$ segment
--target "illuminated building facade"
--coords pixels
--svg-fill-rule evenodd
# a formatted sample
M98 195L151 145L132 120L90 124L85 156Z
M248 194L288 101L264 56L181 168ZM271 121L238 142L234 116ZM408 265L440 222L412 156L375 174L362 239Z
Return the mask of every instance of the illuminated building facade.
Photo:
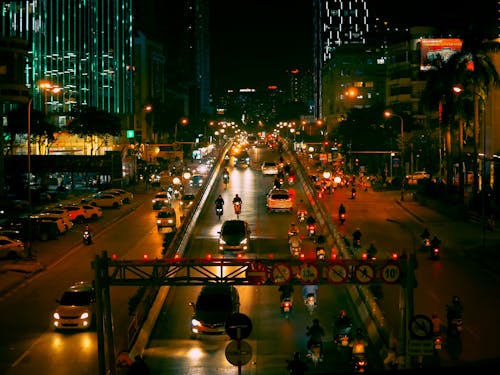
M0 16L0 38L20 38L29 42L25 82L32 91L34 108L52 113L57 112L68 112L73 104L87 105L109 112L119 114L131 114L133 110L133 53L132 0L99 0L77 1L51 0L34 0L30 1L3 1L0 5L2 12ZM40 82L47 82L53 87L61 88L57 94L52 91L43 90L40 86Z

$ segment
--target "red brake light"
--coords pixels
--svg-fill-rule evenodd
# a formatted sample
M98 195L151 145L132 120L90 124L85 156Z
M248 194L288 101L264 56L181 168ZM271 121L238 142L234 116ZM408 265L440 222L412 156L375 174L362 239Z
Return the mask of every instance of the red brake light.
M210 253L206 255L206 260L211 260L212 258L212 253L211 255Z
M397 253L392 253L392 259L394 260L398 260L398 258L399 258Z
M117 260L117 254L112 254L112 260L115 260L113 261Z
M181 258L179 254L177 252L174 256L174 260L175 258L177 260Z
M237 259L241 260L243 257L244 256L240 253L237 254Z
M363 253L361 257L364 261L365 260L367 259L367 254L365 253Z
M149 258L148 254L143 254L143 260L145 260L145 261L149 260Z
M304 253L301 253L299 257L301 258L299 259L305 259L305 257Z

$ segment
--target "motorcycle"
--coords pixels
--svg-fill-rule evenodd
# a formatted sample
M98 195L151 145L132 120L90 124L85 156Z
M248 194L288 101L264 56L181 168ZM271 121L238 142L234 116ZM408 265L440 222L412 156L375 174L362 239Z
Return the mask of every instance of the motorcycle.
M454 318L449 322L448 329L450 334L454 336L460 336L460 334L463 329L463 320L460 318Z
M228 174L224 174L223 177L223 182L226 188L227 188L227 186L229 182L229 176Z
M356 191L352 191L351 194L351 199L355 199L356 197Z
M353 239L353 246L355 250L356 248L356 250L361 248L361 244L360 239Z
M303 210L301 210L297 212L297 221L300 223L305 223L307 219L308 216L307 211Z
M297 236L291 236L289 240L290 252L293 257L299 258L301 253L301 242L299 237Z
M235 214L238 215L241 213L241 202L236 202L233 204L234 208Z
M321 354L321 345L316 343L312 345L307 355L307 357L311 359L312 362L314 367L318 367L320 361L322 361Z
M92 236L89 230L85 230L82 235L84 245L90 245L92 242Z
M431 242L430 238L424 238L423 241L422 246L422 250L426 252L430 252L431 250Z
M293 185L295 181L295 176L289 176L288 179L288 183L289 185Z
M353 354L352 363L353 361L353 371L356 373L361 373L366 371L367 367L367 359L364 353L359 353L357 354Z
M286 297L281 300L281 311L285 318L288 319L292 309L293 304L292 301L291 297Z
M315 294L311 293L308 293L304 301L306 306L306 307L311 315L312 315L314 310L316 306L316 298Z
M324 260L326 255L325 248L323 246L320 246L316 247L316 258L319 260Z
M350 338L350 334L352 329L352 325L348 325L350 326L343 327L338 331L334 337L334 342L338 347L347 348L349 345Z
M430 255L431 259L436 260L438 260L440 257L440 251L439 247L432 247L430 253Z
M340 215L339 213L339 221L341 225L344 224L344 223L346 219L346 215L345 213L341 213Z
M308 236L309 238L313 238L316 234L316 228L315 224L309 224L308 227Z
M217 208L216 206L216 214L218 217L220 221L220 218L223 214L223 210L222 206L218 206Z

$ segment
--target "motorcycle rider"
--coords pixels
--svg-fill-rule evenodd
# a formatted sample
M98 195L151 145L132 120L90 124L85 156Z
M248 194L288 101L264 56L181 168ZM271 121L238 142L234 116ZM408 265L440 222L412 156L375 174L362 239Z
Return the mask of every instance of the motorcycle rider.
M428 239L429 239L431 234L430 233L426 227L420 236L423 240Z
M299 233L299 229L297 225L296 227L296 224L292 222L290 225L288 232L288 237L290 238L291 236L298 235Z
M239 203L241 206L242 202L242 201L238 194L237 193L233 199L232 203L234 204Z
M369 259L375 259L377 252L377 250L375 246L372 241L369 246L367 250L367 255Z
M284 300L285 299L292 299L292 297L294 290L293 285L289 284L283 284L279 286L280 298L280 302Z
M221 209L223 208L224 202L224 201L221 195L219 193L219 195L215 201L215 203L216 209L220 208Z
M439 335L441 332L441 320L438 315L437 312L433 312L431 320L432 322L433 330L433 334L435 335Z
M341 310L334 323L335 333L336 334L345 332L349 330L349 329L352 325L352 321L350 317L348 317L346 310Z
M439 248L441 243L441 242L437 236L434 236L431 241L431 244L432 248Z
M319 321L319 320L315 318L311 327L307 327L307 330L306 335L310 337L307 343L307 347L310 352L312 347L312 346L316 344L320 346L320 357L322 357L323 351L323 345L322 340L325 335L325 333L324 329L320 326Z
M313 293L315 301L315 305L317 305L317 292L319 288L319 286L318 285L304 284L302 287L302 294L304 301L304 303L306 303L308 295Z
M350 342L350 346L352 349L352 354L353 356L360 355L364 355L365 353L365 349L367 344L365 339L361 328L356 328L356 333L351 343Z
M351 198L354 199L355 199L356 194L356 190L353 186L352 188L351 193Z
M353 243L356 246L360 242L362 236L362 232L361 234L360 230L358 226L355 231L352 233Z
M446 306L447 314L448 328L451 324L454 319L459 319L462 317L463 311L463 307L461 303L460 298L457 296L453 296L452 299L452 303Z
M92 233L88 224L86 224L84 228L84 231L82 235L84 238L87 232L88 233L88 237L87 241L89 244L92 243Z
M345 206L341 203L338 209L338 213L340 218L343 213L345 215L346 214L346 210Z
M289 370L290 375L304 375L308 368L308 367L301 359L300 352L296 352L295 351L294 356L292 361L288 361L287 370Z
M274 181L273 185L275 189L280 189L281 187L281 183L278 177L276 177Z

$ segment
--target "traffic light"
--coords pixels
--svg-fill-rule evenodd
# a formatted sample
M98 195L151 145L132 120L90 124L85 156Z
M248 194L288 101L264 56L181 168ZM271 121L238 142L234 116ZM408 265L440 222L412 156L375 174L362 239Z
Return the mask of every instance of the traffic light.
M355 165L358 166L359 166L359 160L357 157L355 160Z

